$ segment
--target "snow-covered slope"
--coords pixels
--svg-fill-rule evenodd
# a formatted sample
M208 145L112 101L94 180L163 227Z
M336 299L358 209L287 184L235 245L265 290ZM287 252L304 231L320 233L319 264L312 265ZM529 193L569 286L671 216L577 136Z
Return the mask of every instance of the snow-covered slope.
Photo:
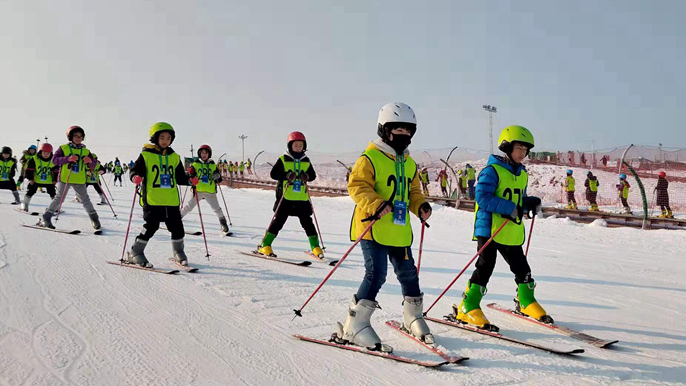
M335 322L344 320L347 305L364 273L360 249L356 249L296 320L293 315L331 268L315 261L310 268L295 267L237 254L255 247L272 215L273 192L225 189L237 238L219 237L219 225L209 207L202 205L211 256L207 261L202 237L187 236L188 256L201 272L168 276L104 264L120 257L133 191L130 187L113 189L118 219L99 206L106 235L90 235L88 221L80 206L68 200L57 226L64 229L81 228L83 235L73 236L20 227L37 219L15 211L7 191L0 192L0 366L0 385L359 385L622 384L677 384L686 381L686 267L684 263L685 233L678 231L648 231L577 224L564 219L537 220L529 254L539 301L557 321L599 337L621 340L615 349L602 350L489 310L484 311L504 334L557 347L583 347L587 352L578 358L560 357L431 323L438 344L451 352L472 358L463 365L432 370L293 340L294 332L324 339L331 334ZM427 305L432 303L476 251L470 239L473 214L437 206L425 239L420 278ZM382 308L372 318L379 335L401 355L434 360L434 355L382 325L385 320L402 318L400 288L390 268L388 280L378 298ZM348 226L353 205L349 198L314 198L314 203L330 257L339 258L349 245ZM305 260L306 239L297 221L290 220L273 246L280 257ZM511 305L515 286L507 265L500 258L484 301ZM145 251L156 267L171 267L169 234L161 229ZM459 298L471 269L430 313L441 318ZM33 209L42 211L49 198L40 193L33 199ZM185 222L187 230L201 229L196 211ZM132 230L134 236L142 224L140 207L135 209Z

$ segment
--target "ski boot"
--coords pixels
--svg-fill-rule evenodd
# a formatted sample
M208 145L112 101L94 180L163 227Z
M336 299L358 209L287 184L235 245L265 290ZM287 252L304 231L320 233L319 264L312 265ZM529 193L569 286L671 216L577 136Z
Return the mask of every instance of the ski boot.
M97 231L101 229L101 224L99 220L99 216L98 216L97 212L95 213L88 213L93 229Z
M43 227L51 229L55 229L55 227L52 222L51 219L53 215L53 213L48 211L46 211L43 215L41 219L38 223L37 225Z
M568 203L565 207L564 209L568 210L572 209L571 203Z
M276 256L273 251L271 246L258 246L257 253L260 254L270 257L276 257Z
M459 306L452 304L453 312L445 318L450 321L469 324L485 330L497 332L500 329L496 326L491 324L484 314L480 307L480 302L487 291L486 287L477 284L473 284L468 280L466 291L463 294L463 299Z
M107 203L106 199L104 195L105 194L101 194L100 196L101 200L97 205L106 205Z
M517 293L517 297L514 299L517 312L547 324L554 324L553 320L540 305L536 300L534 296L534 290L536 286L536 282L532 282L528 283L522 283L518 284Z
M363 347L373 351L379 351L389 353L393 351L392 347L381 343L381 341L379 337L372 327L370 321L372 315L375 310L380 308L378 302L365 299L358 300L355 295L350 304L347 317L344 325L337 321L337 332L332 335L332 341L341 344L352 344Z
M572 204L572 209L574 210L578 210L577 205L577 203L575 202L573 203Z
M319 258L324 258L324 254L319 242L319 238L316 234L312 236L308 236L308 240L310 245L311 251L313 255Z
M29 205L32 198L31 196L25 196L21 206L20 207L21 210L25 212L28 212L29 210Z
M405 296L403 302L403 328L420 340L427 344L434 344L435 340L427 324L423 317L423 294L417 297L413 297Z
M18 192L16 191L13 192L13 193L15 200L15 201L10 204L14 205L18 205L21 204L20 196Z
M673 219L674 219L674 218L673 214L671 210L668 210L667 213L666 218Z
M322 250L319 246L316 247L312 249L312 254L317 257L321 259L325 258L324 253Z
M184 251L184 239L178 240L172 240L173 258L174 260L183 266L188 266L188 260L186 255Z
M229 226L225 217L221 217L219 220L221 227L222 232L226 234L230 233Z
M140 239L137 237L135 242L131 249L127 254L126 258L125 263L132 264L147 268L152 268L153 266L147 259L144 253L144 251L147 245L148 241Z

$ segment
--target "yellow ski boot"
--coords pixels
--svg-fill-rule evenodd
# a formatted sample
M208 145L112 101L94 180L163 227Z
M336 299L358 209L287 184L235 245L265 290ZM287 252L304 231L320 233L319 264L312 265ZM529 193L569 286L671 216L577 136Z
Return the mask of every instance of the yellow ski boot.
M668 209L666 218L672 219L674 218L673 214L671 210L669 210Z
M273 251L271 246L259 246L257 252L260 254L271 257L276 257L276 256Z
M577 204L575 203L572 204L572 209L575 210L579 209L577 208Z
M318 246L312 249L312 254L321 259L325 258L323 250Z
M529 283L524 283L518 284L517 294L517 298L515 299L516 311L546 324L554 324L553 320L536 300L534 296L534 290L536 286L536 282L531 282Z
M469 324L482 329L496 332L500 329L496 326L491 324L484 314L480 307L480 302L487 291L486 287L468 282L467 287L463 295L463 299L459 306L453 305L453 312L448 316L448 320Z
M568 203L567 206L566 205L564 209L568 210L572 209L571 203Z

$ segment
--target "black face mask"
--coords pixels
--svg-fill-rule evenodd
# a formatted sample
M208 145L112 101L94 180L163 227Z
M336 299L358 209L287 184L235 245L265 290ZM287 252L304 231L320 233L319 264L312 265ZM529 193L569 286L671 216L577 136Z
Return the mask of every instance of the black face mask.
M403 135L391 134L393 138L392 140L386 139L385 138L384 142L391 146L396 152L398 154L402 154L405 150L410 145L411 141L411 135Z

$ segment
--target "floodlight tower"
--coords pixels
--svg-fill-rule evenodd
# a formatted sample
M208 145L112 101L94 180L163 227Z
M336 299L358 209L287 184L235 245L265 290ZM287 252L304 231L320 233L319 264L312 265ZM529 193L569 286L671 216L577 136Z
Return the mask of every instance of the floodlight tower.
M490 154L494 154L493 147L493 142L492 121L492 114L497 112L497 108L494 106L487 105L483 105L483 109L484 109L489 112L489 137L490 141L489 144Z

